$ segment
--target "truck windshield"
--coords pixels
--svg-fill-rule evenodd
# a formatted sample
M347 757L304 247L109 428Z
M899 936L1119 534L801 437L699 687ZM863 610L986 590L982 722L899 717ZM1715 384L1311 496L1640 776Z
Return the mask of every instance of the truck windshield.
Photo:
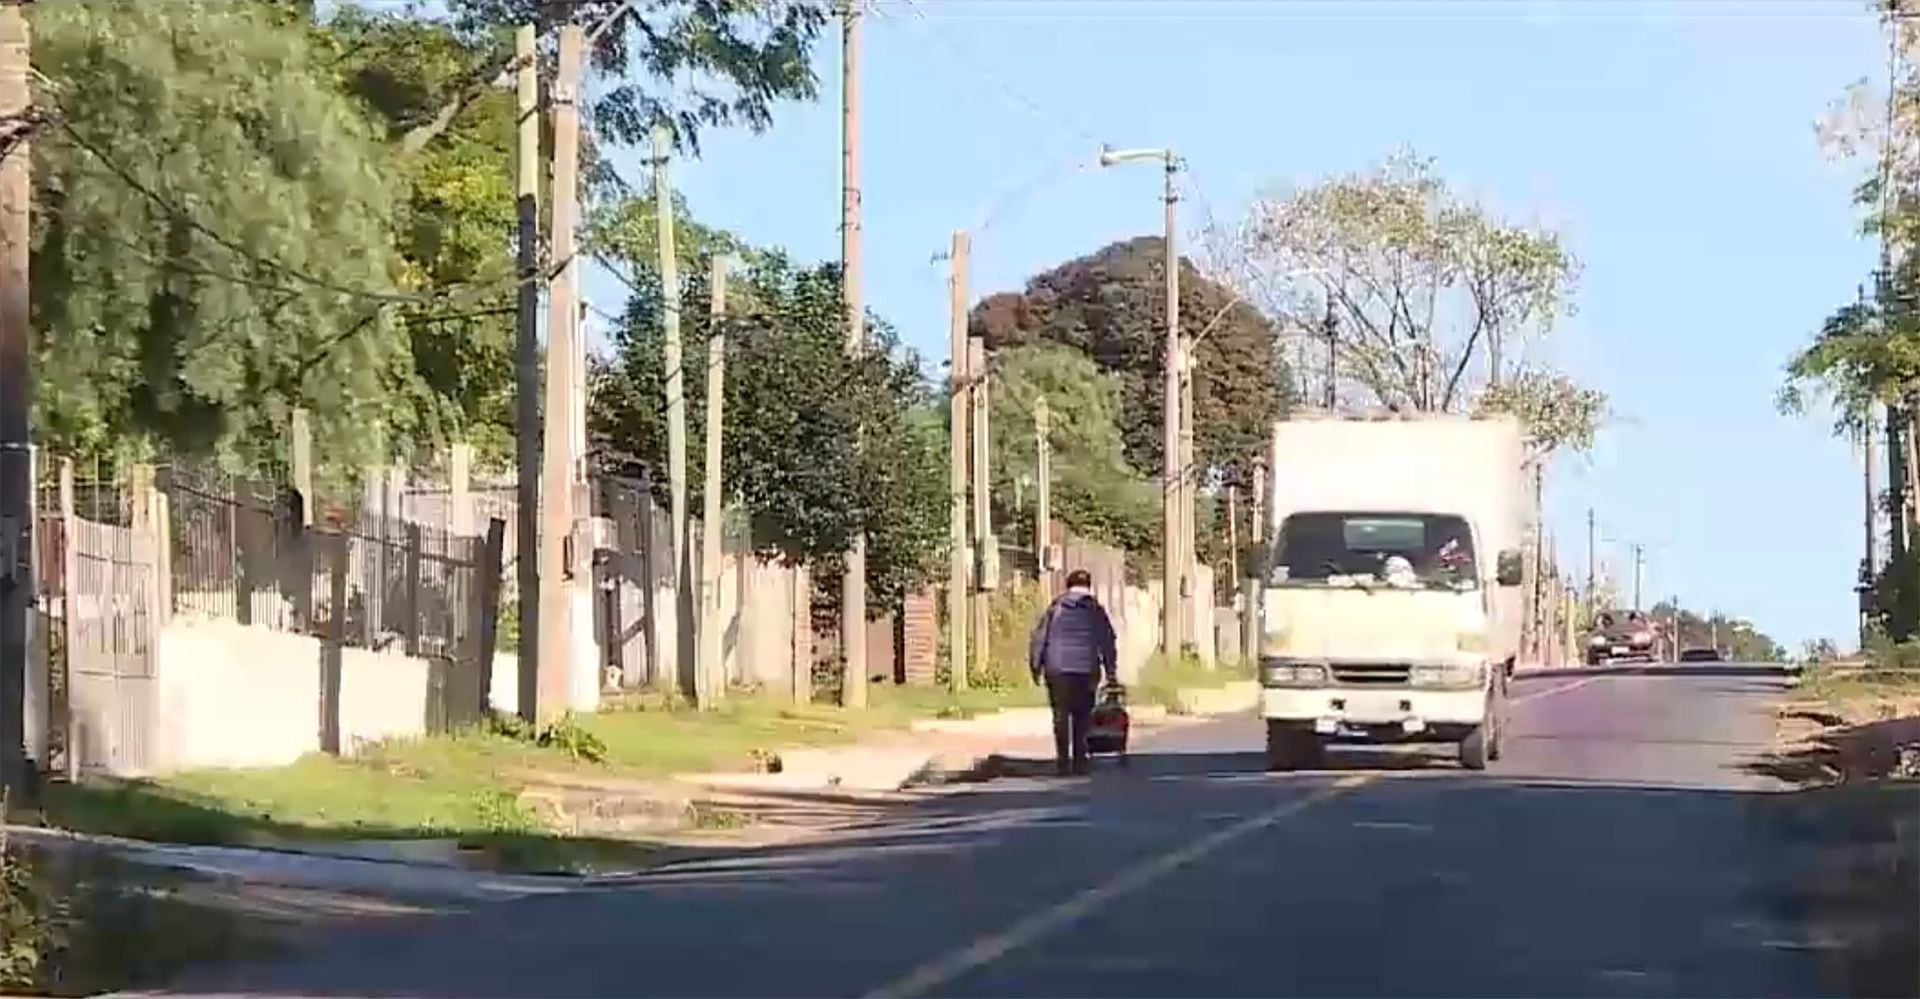
M1398 586L1464 589L1478 586L1472 534L1465 520L1457 515L1316 512L1293 514L1283 522L1270 565L1270 582L1285 585L1365 585L1376 583Z

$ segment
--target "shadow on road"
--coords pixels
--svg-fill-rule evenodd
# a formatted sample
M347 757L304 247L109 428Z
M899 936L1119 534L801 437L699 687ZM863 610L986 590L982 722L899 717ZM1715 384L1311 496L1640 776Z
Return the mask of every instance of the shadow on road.
M1624 950L1668 993L1912 995L1920 985L1910 941L1920 940L1914 871L1909 867L1836 867L1835 843L1901 843L1891 818L1917 804L1912 797L1839 802L1823 792L1783 794L1508 778L1384 780L1246 834L1249 839L1194 859L1163 879L1111 898L1081 924L936 990L961 994L1393 994L1601 994L1610 983L1585 978ZM205 970L178 991L387 996L862 994L909 969L1053 907L1141 865L1329 785L1327 772L1266 775L1259 752L1145 752L1123 772L1107 759L1091 778L1031 778L1050 761L1017 760L1003 783L949 788L891 806L818 842L765 847L683 862L559 895L484 904L460 914L347 930L294 961ZM1061 967L1086 976L1121 953L1135 953L1168 978L1062 982ZM1337 752L1329 771L1429 768L1421 756ZM1610 931L1572 938L1541 917L1572 899ZM1490 936L1535 953L1522 962L1471 958ZM1418 835L1419 858L1381 867L1379 849ZM1376 959L1360 965L1326 940L1375 939ZM1845 944L1828 950L1772 942L1823 936ZM1385 903L1356 905L1354 898L1385 892Z

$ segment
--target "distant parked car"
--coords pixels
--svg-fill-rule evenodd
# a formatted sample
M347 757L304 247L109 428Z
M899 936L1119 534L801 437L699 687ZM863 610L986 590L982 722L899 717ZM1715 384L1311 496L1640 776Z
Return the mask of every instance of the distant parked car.
M1695 647L1683 650L1678 657L1678 661L1683 663L1718 662L1724 661L1724 656L1717 648Z
M1600 615L1597 625L1589 639L1586 660L1589 666L1598 666L1617 661L1633 661L1650 663L1655 660L1655 635L1652 625L1641 612L1632 610L1606 612Z

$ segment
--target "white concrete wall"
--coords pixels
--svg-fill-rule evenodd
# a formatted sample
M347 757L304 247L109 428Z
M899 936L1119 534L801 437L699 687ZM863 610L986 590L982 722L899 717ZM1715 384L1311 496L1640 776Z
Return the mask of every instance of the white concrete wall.
M158 689L156 769L162 771L211 767L254 767L284 765L319 749L321 643L313 638L225 621L176 619L159 632L154 660Z
M343 755L354 755L371 743L386 739L419 736L426 732L432 665L426 660L391 651L378 652L346 647L341 653L340 746ZM315 750L319 749L316 712ZM314 673L318 674L317 658Z
M320 750L322 645L316 638L218 620L175 619L158 633L154 664L157 690L156 771L217 767L259 767L283 765ZM352 754L379 740L422 735L426 730L432 670L429 661L396 653L347 648L341 654L340 732L342 753Z

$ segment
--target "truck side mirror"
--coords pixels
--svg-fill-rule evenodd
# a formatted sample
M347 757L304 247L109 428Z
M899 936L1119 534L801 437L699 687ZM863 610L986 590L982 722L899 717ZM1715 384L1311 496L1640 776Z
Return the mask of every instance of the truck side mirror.
M1496 568L1496 581L1498 585L1505 587L1519 586L1524 579L1523 556L1519 549L1509 549L1499 553Z

